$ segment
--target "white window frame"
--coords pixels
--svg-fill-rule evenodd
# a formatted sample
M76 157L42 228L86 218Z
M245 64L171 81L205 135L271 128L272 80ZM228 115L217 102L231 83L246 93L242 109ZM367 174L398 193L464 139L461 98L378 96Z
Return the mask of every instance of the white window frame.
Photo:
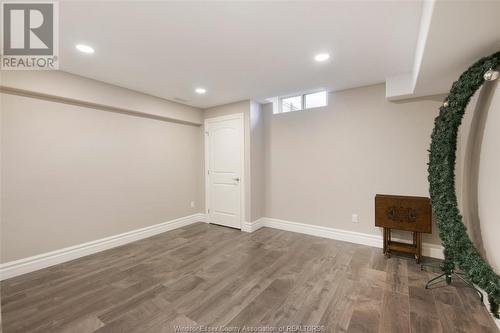
M320 90L310 91L298 94L292 94L278 97L278 112L274 114L281 113L287 113L301 111L319 108L328 106L329 102L329 95L327 90L321 89L323 90ZM305 105L305 96L311 94L318 93L320 92L325 92L326 104L323 106L314 107L306 108ZM293 111L283 111L282 103L283 99L291 98L292 97L301 97L301 109Z

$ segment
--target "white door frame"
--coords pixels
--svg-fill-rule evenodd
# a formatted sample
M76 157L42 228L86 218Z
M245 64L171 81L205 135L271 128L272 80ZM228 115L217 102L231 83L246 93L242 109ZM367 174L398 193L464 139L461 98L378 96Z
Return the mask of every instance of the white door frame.
M208 134L207 127L208 124L225 120L232 120L236 119L241 121L241 159L240 192L240 229L242 229L245 218L245 185L246 181L245 172L245 137L244 114L242 113L228 115L204 119L204 135L205 157L204 163L205 167L205 212L209 223L211 223L209 213L209 198L210 194L209 187L209 151L208 140L205 140Z

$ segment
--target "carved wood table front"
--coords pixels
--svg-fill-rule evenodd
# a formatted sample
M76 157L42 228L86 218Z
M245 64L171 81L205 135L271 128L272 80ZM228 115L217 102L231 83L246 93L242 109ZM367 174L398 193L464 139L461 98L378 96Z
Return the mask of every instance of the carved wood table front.
M389 258L391 251L403 252L407 253L414 254L416 262L419 263L422 255L422 233L432 233L432 216L430 199L426 197L387 195L377 194L375 198L375 225L384 229L383 235L384 235L383 253ZM391 229L413 232L413 239L412 243L408 243L391 240Z

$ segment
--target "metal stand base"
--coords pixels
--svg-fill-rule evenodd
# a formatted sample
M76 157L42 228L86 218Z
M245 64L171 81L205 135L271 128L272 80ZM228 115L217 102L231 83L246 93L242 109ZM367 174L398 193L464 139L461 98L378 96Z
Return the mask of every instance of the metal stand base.
M471 288L477 292L480 298L481 302L483 302L484 298L480 290L475 287L473 283L466 279L463 273L457 271L453 270L446 271L439 275L431 279L426 283L425 288L428 289L432 286L439 283L444 279L447 285L451 285L453 277L457 278L464 282L467 286ZM433 265L427 265L421 264L421 270L424 270L424 266L433 267L442 267Z
M452 259L452 257L445 247L444 253L446 258L438 265L421 264L421 270L424 270L424 267L430 267L439 268L443 273L433 278L426 283L425 288L428 289L432 286L444 280L447 285L451 285L453 278L457 278L464 282L466 285L476 291L479 296L482 303L484 304L482 292L467 278L465 274L461 272L456 270L456 266ZM494 317L500 319L499 305L498 298L492 295L488 295L488 299L491 313Z
M433 278L426 283L425 288L428 289L434 285L440 283L443 278L449 286L452 282L452 278L454 277L458 278L464 282L467 286L475 290L479 296L482 303L484 300L484 298L482 293L470 282L463 277L459 273L455 272L450 273L452 274L447 273L443 273Z

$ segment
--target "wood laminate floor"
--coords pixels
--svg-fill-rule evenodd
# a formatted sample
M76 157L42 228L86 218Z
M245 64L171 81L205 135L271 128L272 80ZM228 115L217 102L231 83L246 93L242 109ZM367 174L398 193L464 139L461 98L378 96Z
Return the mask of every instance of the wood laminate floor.
M315 325L324 332L423 332L497 332L496 326L474 292L460 284L426 290L423 283L434 274L421 271L412 259L396 258L385 259L380 249L267 228L249 234L227 228L202 223L198 223L147 239L5 281L1 285L3 332L76 332L80 333L97 332L177 332L188 332L179 327L239 327Z

